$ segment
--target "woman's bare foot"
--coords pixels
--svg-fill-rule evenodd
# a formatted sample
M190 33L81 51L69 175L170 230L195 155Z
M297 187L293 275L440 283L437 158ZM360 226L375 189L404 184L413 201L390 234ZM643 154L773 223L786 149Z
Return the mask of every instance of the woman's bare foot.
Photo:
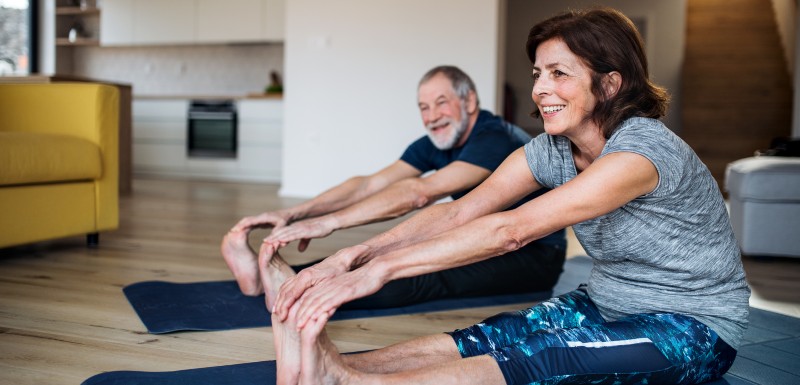
M356 383L359 373L345 366L340 357L338 350L325 333L324 327L329 317L321 317L317 319L309 321L300 332L301 348L301 362L300 385L309 385L323 384L327 385Z
M261 286L264 290L267 308L271 313L275 305L278 294L279 294L281 285L289 278L297 274L291 267L277 252L277 245L270 243L264 242L259 250L258 261L259 274L261 281Z
M248 243L248 231L232 231L227 233L223 239L221 246L221 252L229 268L232 272L243 294L250 296L257 296L264 292L259 274L257 256Z
M276 385L297 385L299 380L301 365L300 336L295 324L295 320L296 308L291 311L289 316L285 322L281 322L279 317L272 315L272 326L273 330L276 355L276 364L277 374Z

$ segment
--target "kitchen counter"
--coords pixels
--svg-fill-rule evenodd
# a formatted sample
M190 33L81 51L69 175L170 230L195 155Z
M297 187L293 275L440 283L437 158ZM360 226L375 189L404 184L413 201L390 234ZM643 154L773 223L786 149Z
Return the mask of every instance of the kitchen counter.
M147 100L167 100L171 99L194 100L233 100L256 99L267 99L282 100L283 96L282 94L249 93L245 95L224 95L202 94L198 94L190 95L186 94L182 95L177 94L173 95L144 95L138 94L134 95L134 99Z
M19 76L14 75L8 76L0 76L0 83L38 83L61 82L87 82L107 84L119 87L125 87L130 88L131 84L110 81L65 74L32 74Z

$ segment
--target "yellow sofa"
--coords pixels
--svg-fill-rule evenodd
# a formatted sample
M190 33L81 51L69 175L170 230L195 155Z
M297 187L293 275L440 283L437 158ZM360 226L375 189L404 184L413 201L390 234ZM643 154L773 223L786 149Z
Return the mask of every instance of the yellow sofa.
M97 245L99 232L116 229L119 221L118 196L118 159L119 91L113 86L91 83L52 83L48 84L0 84L0 248L69 236L86 235L89 245Z

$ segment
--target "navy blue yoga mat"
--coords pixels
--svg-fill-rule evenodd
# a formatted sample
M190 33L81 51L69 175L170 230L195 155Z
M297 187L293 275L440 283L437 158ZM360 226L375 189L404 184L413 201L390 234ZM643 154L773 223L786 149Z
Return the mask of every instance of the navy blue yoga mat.
M212 331L271 326L271 320L262 297L249 297L242 294L234 281L203 282L195 283L175 283L160 281L148 281L129 285L122 290L149 333L160 334L181 331ZM587 281L592 265L591 258L583 256L566 260L564 271L553 291L547 291L517 294L439 300L402 307L373 310L340 310L335 313L331 320L363 318L438 311L539 301L573 290Z
M234 281L187 283L173 283L161 281L148 281L129 285L122 290L149 333L160 334L181 331L212 331L271 326L271 320L262 297L249 297L242 294ZM587 282L592 265L591 258L582 256L569 259L565 262L564 271L552 292L548 291L506 295L439 300L402 307L373 310L340 310L335 313L331 320L375 317L438 311L539 301L550 298L553 293L559 295L577 288L579 284Z
M187 283L174 283L159 281L149 281L129 285L122 290L149 332L155 334L159 334L180 331L212 331L271 326L270 315L266 308L263 297L249 297L242 294L234 281ZM552 297L552 291L518 294L438 300L402 307L372 310L339 310L333 315L332 320L374 317L440 311L467 308L539 301Z
M800 385L800 351L800 319L751 308L750 325L733 366L723 378L705 385ZM246 385L253 384L268 385L275 384L276 369L274 360L261 362L213 367L167 372L140 372L128 371L106 372L87 379L82 385Z
M108 372L93 376L82 383L82 385L240 385L255 384L264 385L275 384L276 378L276 368L275 361L265 361L253 363L241 364L167 372L148 372L122 371Z

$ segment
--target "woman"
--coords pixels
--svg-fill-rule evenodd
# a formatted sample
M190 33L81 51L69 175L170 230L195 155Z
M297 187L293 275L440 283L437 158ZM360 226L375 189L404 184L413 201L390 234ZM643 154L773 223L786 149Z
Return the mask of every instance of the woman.
M365 383L556 384L696 384L719 378L732 364L747 321L749 290L721 194L709 172L689 147L657 120L666 111L667 93L650 82L641 38L630 20L615 10L601 8L559 15L532 27L526 49L534 68L532 97L547 131L510 156L488 180L445 211L460 213L456 218L443 218L435 205L408 221L423 231L447 225L447 230L430 240L384 254L365 245L338 258L328 271L291 278L281 290L274 315L279 353L279 379L312 383ZM528 309L494 316L477 325L445 334L422 338L362 354L340 356L321 329L339 304L367 295L391 280L482 260L519 247L570 224L595 265L587 285ZM553 190L516 209L499 213L506 205L543 186ZM261 254L270 255L275 247L265 244Z

